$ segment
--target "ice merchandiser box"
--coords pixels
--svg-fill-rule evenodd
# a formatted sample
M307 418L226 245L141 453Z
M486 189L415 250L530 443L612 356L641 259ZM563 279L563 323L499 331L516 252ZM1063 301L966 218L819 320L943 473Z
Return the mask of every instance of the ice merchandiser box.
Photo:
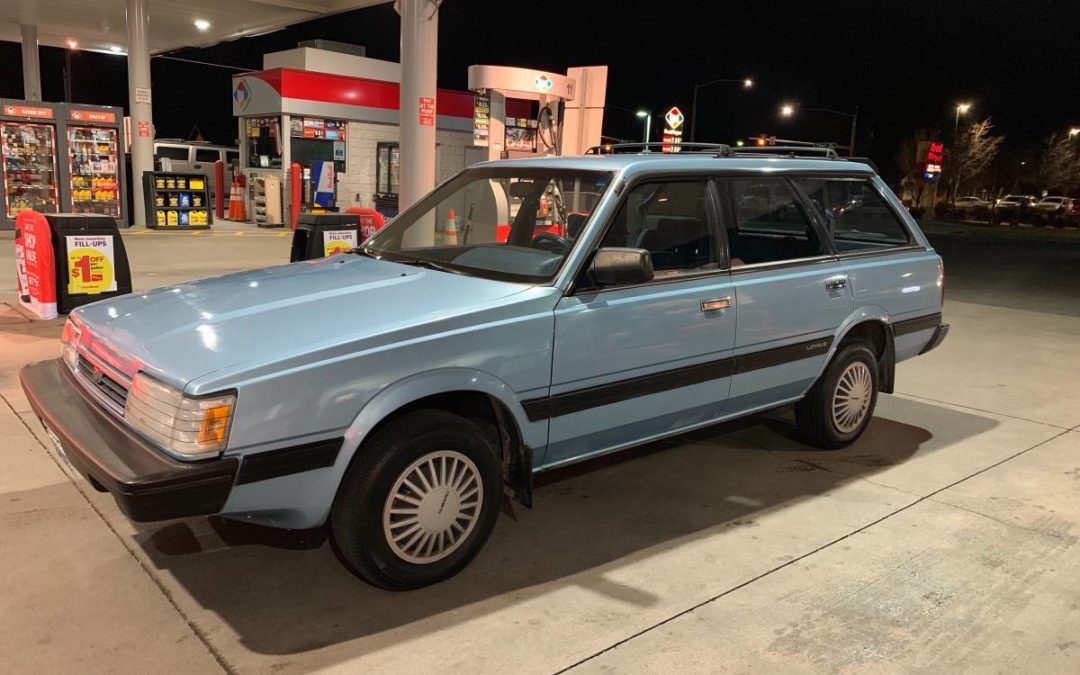
M43 213L59 213L62 209L59 164L60 137L63 111L61 106L46 103L8 100L0 100L0 161L2 165L2 212L0 216L0 227L13 230L16 217L20 212L30 209Z

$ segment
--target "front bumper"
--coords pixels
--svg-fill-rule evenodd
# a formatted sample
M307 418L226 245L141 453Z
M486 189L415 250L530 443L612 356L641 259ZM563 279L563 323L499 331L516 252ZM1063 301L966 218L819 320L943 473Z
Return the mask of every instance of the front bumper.
M59 358L25 366L20 373L20 381L32 408L46 426L58 437L64 453L72 466L95 486L111 493L124 513L134 521L151 521L218 513L224 505L233 485L239 463L235 458L183 462L169 457L128 428L90 399L69 369Z

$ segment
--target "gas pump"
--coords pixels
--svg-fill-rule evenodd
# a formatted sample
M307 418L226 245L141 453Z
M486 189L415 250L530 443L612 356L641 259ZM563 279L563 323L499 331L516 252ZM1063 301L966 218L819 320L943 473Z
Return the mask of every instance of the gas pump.
M571 67L565 75L516 67L473 65L468 70L469 89L478 94L474 124L474 146L488 146L487 159L521 158L541 155L580 155L588 148L600 143L606 88L607 66Z

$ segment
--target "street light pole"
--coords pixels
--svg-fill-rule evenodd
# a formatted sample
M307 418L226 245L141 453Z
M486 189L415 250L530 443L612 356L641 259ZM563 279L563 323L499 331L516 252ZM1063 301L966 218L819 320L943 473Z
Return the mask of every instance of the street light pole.
M689 141L695 141L696 119L698 96L700 90L716 84L725 83L741 83L744 89L749 89L753 87L754 83L753 79L748 77L739 79L725 78L717 79L701 83L695 83L693 89L692 103L690 115Z
M650 140L651 132L651 121L652 115L650 111L641 110L636 113L638 117L642 117L645 121L644 132L644 142L646 145L645 150L648 151L648 144Z

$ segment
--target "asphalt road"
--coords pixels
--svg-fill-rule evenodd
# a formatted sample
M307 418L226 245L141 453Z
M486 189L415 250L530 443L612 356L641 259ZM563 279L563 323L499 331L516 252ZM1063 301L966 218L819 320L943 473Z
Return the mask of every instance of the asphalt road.
M935 226L926 228L930 241L945 261L946 277L946 302L952 300L1071 316L1080 316L1080 237L1062 235L1056 238L1040 233L1038 237L1027 238L1020 232L993 232L982 228L962 226Z

